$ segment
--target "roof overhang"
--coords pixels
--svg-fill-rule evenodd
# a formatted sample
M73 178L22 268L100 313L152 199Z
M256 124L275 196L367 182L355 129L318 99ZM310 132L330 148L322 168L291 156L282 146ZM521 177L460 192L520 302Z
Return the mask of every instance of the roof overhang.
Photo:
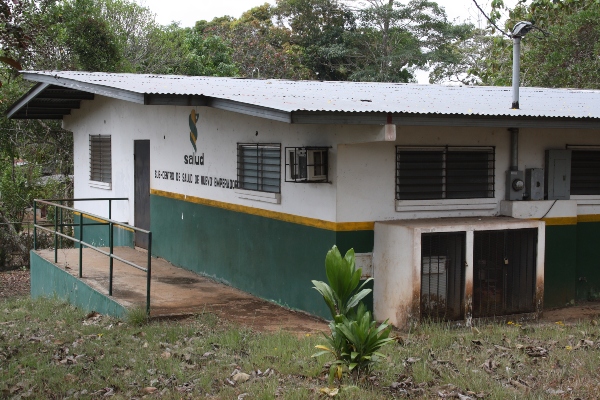
M7 117L13 119L62 119L64 115L69 115L72 109L79 109L81 100L94 100L94 94L74 89L57 86L49 83L39 83L17 101L11 107L7 112Z
M81 100L93 100L96 94L139 104L149 105L204 106L287 123L300 124L338 124L361 125L385 125L391 113L393 123L399 126L433 126L521 128L564 129L600 129L600 118L585 118L567 117L498 115L494 116L470 114L358 112L326 111L310 111L302 110L288 111L227 99L200 95L143 93L59 76L27 72L23 72L24 79L39 82L7 111L7 117L15 119L62 119L64 115L69 115L72 109L79 109Z

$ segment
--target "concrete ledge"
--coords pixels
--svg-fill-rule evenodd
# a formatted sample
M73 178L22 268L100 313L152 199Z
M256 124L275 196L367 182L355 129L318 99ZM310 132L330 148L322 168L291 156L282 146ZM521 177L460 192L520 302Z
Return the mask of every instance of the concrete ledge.
M558 218L563 218L568 217L573 218L577 218L577 210L578 202L575 200L543 200L539 201L501 201L500 206L500 211L501 215L508 216L519 219L535 219Z
M44 297L55 297L68 302L86 311L95 311L103 314L121 318L125 316L127 311L125 307L114 300L100 293L67 272L58 267L52 263L44 259L34 251L30 252L31 295L33 299Z

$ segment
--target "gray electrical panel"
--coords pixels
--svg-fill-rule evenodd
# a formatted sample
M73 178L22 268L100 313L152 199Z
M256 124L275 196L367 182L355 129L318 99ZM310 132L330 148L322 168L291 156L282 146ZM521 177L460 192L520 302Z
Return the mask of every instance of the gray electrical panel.
M510 170L506 171L505 180L505 191L506 195L505 196L506 200L512 201L523 200L524 196L525 189L524 180L524 172L519 170Z
M571 150L563 149L557 149L555 150L546 150L545 165L545 198L549 200L570 200L571 162Z
M526 195L529 200L544 200L544 169L540 168L531 168L525 170L525 185Z

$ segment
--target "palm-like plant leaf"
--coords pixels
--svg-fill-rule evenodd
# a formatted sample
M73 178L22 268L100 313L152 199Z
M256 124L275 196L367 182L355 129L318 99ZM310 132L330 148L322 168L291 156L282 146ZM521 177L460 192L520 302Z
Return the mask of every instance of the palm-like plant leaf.
M337 247L333 246L326 256L326 273L329 284L319 281L312 281L314 287L323 297L332 315L332 321L330 325L331 335L324 335L329 346L317 346L321 351L312 356L316 357L330 352L337 358L331 367L330 380L334 377L341 378L342 365L346 366L349 371L358 370L368 370L379 358L384 357L378 350L383 346L393 341L390 337L391 328L387 320L378 327L371 314L361 301L373 290L363 287L373 279L371 277L359 285L362 273L361 269L356 269L354 249L349 250L343 258Z

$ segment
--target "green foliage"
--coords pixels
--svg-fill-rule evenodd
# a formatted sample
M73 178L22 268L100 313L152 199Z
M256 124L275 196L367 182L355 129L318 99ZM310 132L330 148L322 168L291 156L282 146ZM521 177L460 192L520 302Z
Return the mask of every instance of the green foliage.
M362 289L371 279L367 280L358 288L362 271L355 268L355 259L354 250L350 249L343 258L335 245L326 255L326 272L329 284L319 281L312 281L314 287L323 297L331 312L333 319L330 324L331 335L325 335L328 346L319 345L315 348L322 350L312 356L316 357L329 353L333 354L336 359L332 364L330 371L330 383L336 377L341 380L344 366L351 372L359 373L369 371L382 355L378 352L380 348L394 340L390 337L391 327L386 321L378 326L373 319L372 315L361 301L372 289Z
M600 3L595 0L535 0L530 3L520 2L509 12L509 17L505 25L505 30L510 31L519 20L532 21L539 30L534 30L522 39L521 54L521 86L584 88L595 89L600 88L600 79L597 72L600 68ZM479 48L472 48L471 56L465 53L461 61L464 65L462 72L470 71L486 85L510 86L512 82L512 41L505 37L488 35L480 41ZM497 12L505 6L500 2L492 4Z
M188 75L209 76L218 76L229 77L238 75L238 69L232 59L233 50L226 41L217 36L212 35L208 36L202 36L194 32L190 32L186 39L186 44L189 52L185 64L184 73Z
M359 286L362 270L355 267L355 259L354 250L350 249L343 258L335 244L332 249L328 251L325 261L326 273L329 284L321 281L312 281L314 287L323 297L330 310L333 320L337 320L342 316L349 315L358 305L361 300L371 292L371 289L362 289L366 284L372 280L372 278L367 279Z
M539 37L533 36L529 38L523 49L523 83L529 86L585 88L594 89L600 88L600 44L600 3L592 0L576 1L559 1L551 5L538 0L530 6L529 11L531 19L549 34Z
M117 71L122 58L122 52L117 44L115 35L110 29L107 21L84 14L78 18L69 25L68 37L67 41L74 53L77 57L79 65L82 69L89 71L98 71L113 72Z
M342 2L335 0L279 0L274 15L281 26L289 25L291 30L290 43L302 47L302 63L320 80L348 80L350 73L350 57L354 52L350 38L351 33L356 30L356 15Z

